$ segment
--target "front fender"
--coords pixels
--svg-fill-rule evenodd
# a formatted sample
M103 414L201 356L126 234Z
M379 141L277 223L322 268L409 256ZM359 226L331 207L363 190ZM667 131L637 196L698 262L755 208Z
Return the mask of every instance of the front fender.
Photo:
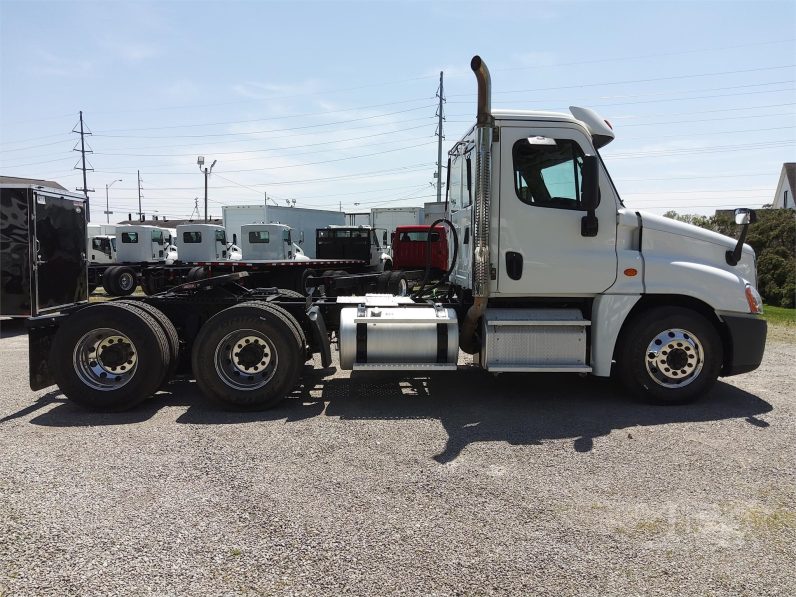
M741 313L749 313L749 307L745 294L746 280L738 275L707 264L658 258L645 254L644 265L644 282L645 292L649 294L673 294L689 296L697 299L712 307L715 311L727 311Z

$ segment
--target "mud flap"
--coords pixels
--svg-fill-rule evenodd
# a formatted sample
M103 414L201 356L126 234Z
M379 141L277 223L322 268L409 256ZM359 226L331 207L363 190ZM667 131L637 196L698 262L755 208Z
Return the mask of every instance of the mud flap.
M330 342L324 319L316 305L307 310L307 315L310 322L314 343L320 353L322 366L326 368L330 367L332 362Z

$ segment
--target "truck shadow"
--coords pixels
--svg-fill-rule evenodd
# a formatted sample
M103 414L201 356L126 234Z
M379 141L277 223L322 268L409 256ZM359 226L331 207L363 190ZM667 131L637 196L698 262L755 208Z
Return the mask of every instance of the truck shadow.
M32 424L60 427L135 424L151 419L161 410L175 406L189 407L177 418L176 423L207 425L240 424L268 421L294 422L323 415L348 420L383 420L438 419L448 435L445 445L432 457L439 463L451 462L470 444L481 442L505 442L512 445L539 445L546 441L571 439L574 451L587 453L593 449L595 439L626 428L742 418L755 427L768 427L768 423L758 417L773 410L771 404L752 394L721 381L697 403L677 406L656 406L634 402L620 387L609 380L577 377L565 374L514 374L495 377L478 369L461 368L456 372L419 375L390 373L353 373L350 378L325 378L330 372L307 368L301 385L275 409L255 412L229 412L204 400L194 382L176 381L156 396L132 410L118 413L95 413L84 410L67 401L34 418ZM49 404L56 400L48 395Z
M351 379L333 379L320 382L321 398L327 405L324 414L345 419L386 420L415 418L438 419L445 429L448 437L445 447L433 457L442 464L455 459L467 445L478 442L504 442L514 445L537 445L550 440L572 439L575 452L592 451L595 439L625 428L741 418L758 427L769 427L768 423L757 417L774 409L769 403L747 392L720 381L710 393L694 404L674 406L660 406L638 403L628 396L619 385L604 379L575 377L567 374L514 374L495 377L475 368L423 376L369 374L352 375ZM307 393L308 384L302 390Z

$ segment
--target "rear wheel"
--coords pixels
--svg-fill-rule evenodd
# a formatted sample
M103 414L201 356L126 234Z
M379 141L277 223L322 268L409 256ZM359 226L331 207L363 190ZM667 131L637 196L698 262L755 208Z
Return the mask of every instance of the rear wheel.
M665 404L681 404L696 400L708 392L716 381L723 361L723 348L718 332L710 322L697 312L679 307L657 307L639 314L631 321L623 332L617 358L618 375L621 381L637 398L649 402Z
M408 296L409 292L409 284L406 275L399 271L393 271L390 276L388 283L388 289L389 293L395 296Z
M376 284L376 292L382 294L388 292L389 288L389 282L392 272L390 271L384 271L378 276Z
M246 303L223 310L207 321L200 331L195 342L192 357L193 373L200 387L209 398L235 408L250 410L269 408L279 402L296 386L303 361L294 325L289 321L292 317L278 312L278 307L261 303Z
M113 276L114 276L113 285L116 291L117 296L127 296L131 294L135 291L137 284L137 278L133 269L129 267L120 267L115 270Z
M117 296L117 290L113 284L115 279L114 276L115 271L119 269L119 266L112 266L104 270L101 281L102 286L106 293L110 296Z
M97 410L116 411L132 407L154 393L160 385L170 364L170 357L167 339L156 320L143 310L128 304L114 302L92 305L72 315L63 323L54 337L50 355L50 366L56 383L69 399L85 407Z
M169 318L161 311L157 308L147 303L141 301L127 300L114 301L114 304L127 304L144 311L152 317L157 322L164 334L168 345L170 360L167 370L161 385L165 385L173 376L178 364L180 346L178 333L175 327Z

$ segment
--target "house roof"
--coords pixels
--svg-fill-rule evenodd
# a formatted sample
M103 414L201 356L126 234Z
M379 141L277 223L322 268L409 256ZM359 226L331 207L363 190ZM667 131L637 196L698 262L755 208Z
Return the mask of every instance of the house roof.
M8 176L0 176L0 184L17 185L22 185L39 186L58 189L68 191L65 187L54 181Z
M788 163L783 163L783 171L787 179L792 192L796 192L796 162L792 162Z

